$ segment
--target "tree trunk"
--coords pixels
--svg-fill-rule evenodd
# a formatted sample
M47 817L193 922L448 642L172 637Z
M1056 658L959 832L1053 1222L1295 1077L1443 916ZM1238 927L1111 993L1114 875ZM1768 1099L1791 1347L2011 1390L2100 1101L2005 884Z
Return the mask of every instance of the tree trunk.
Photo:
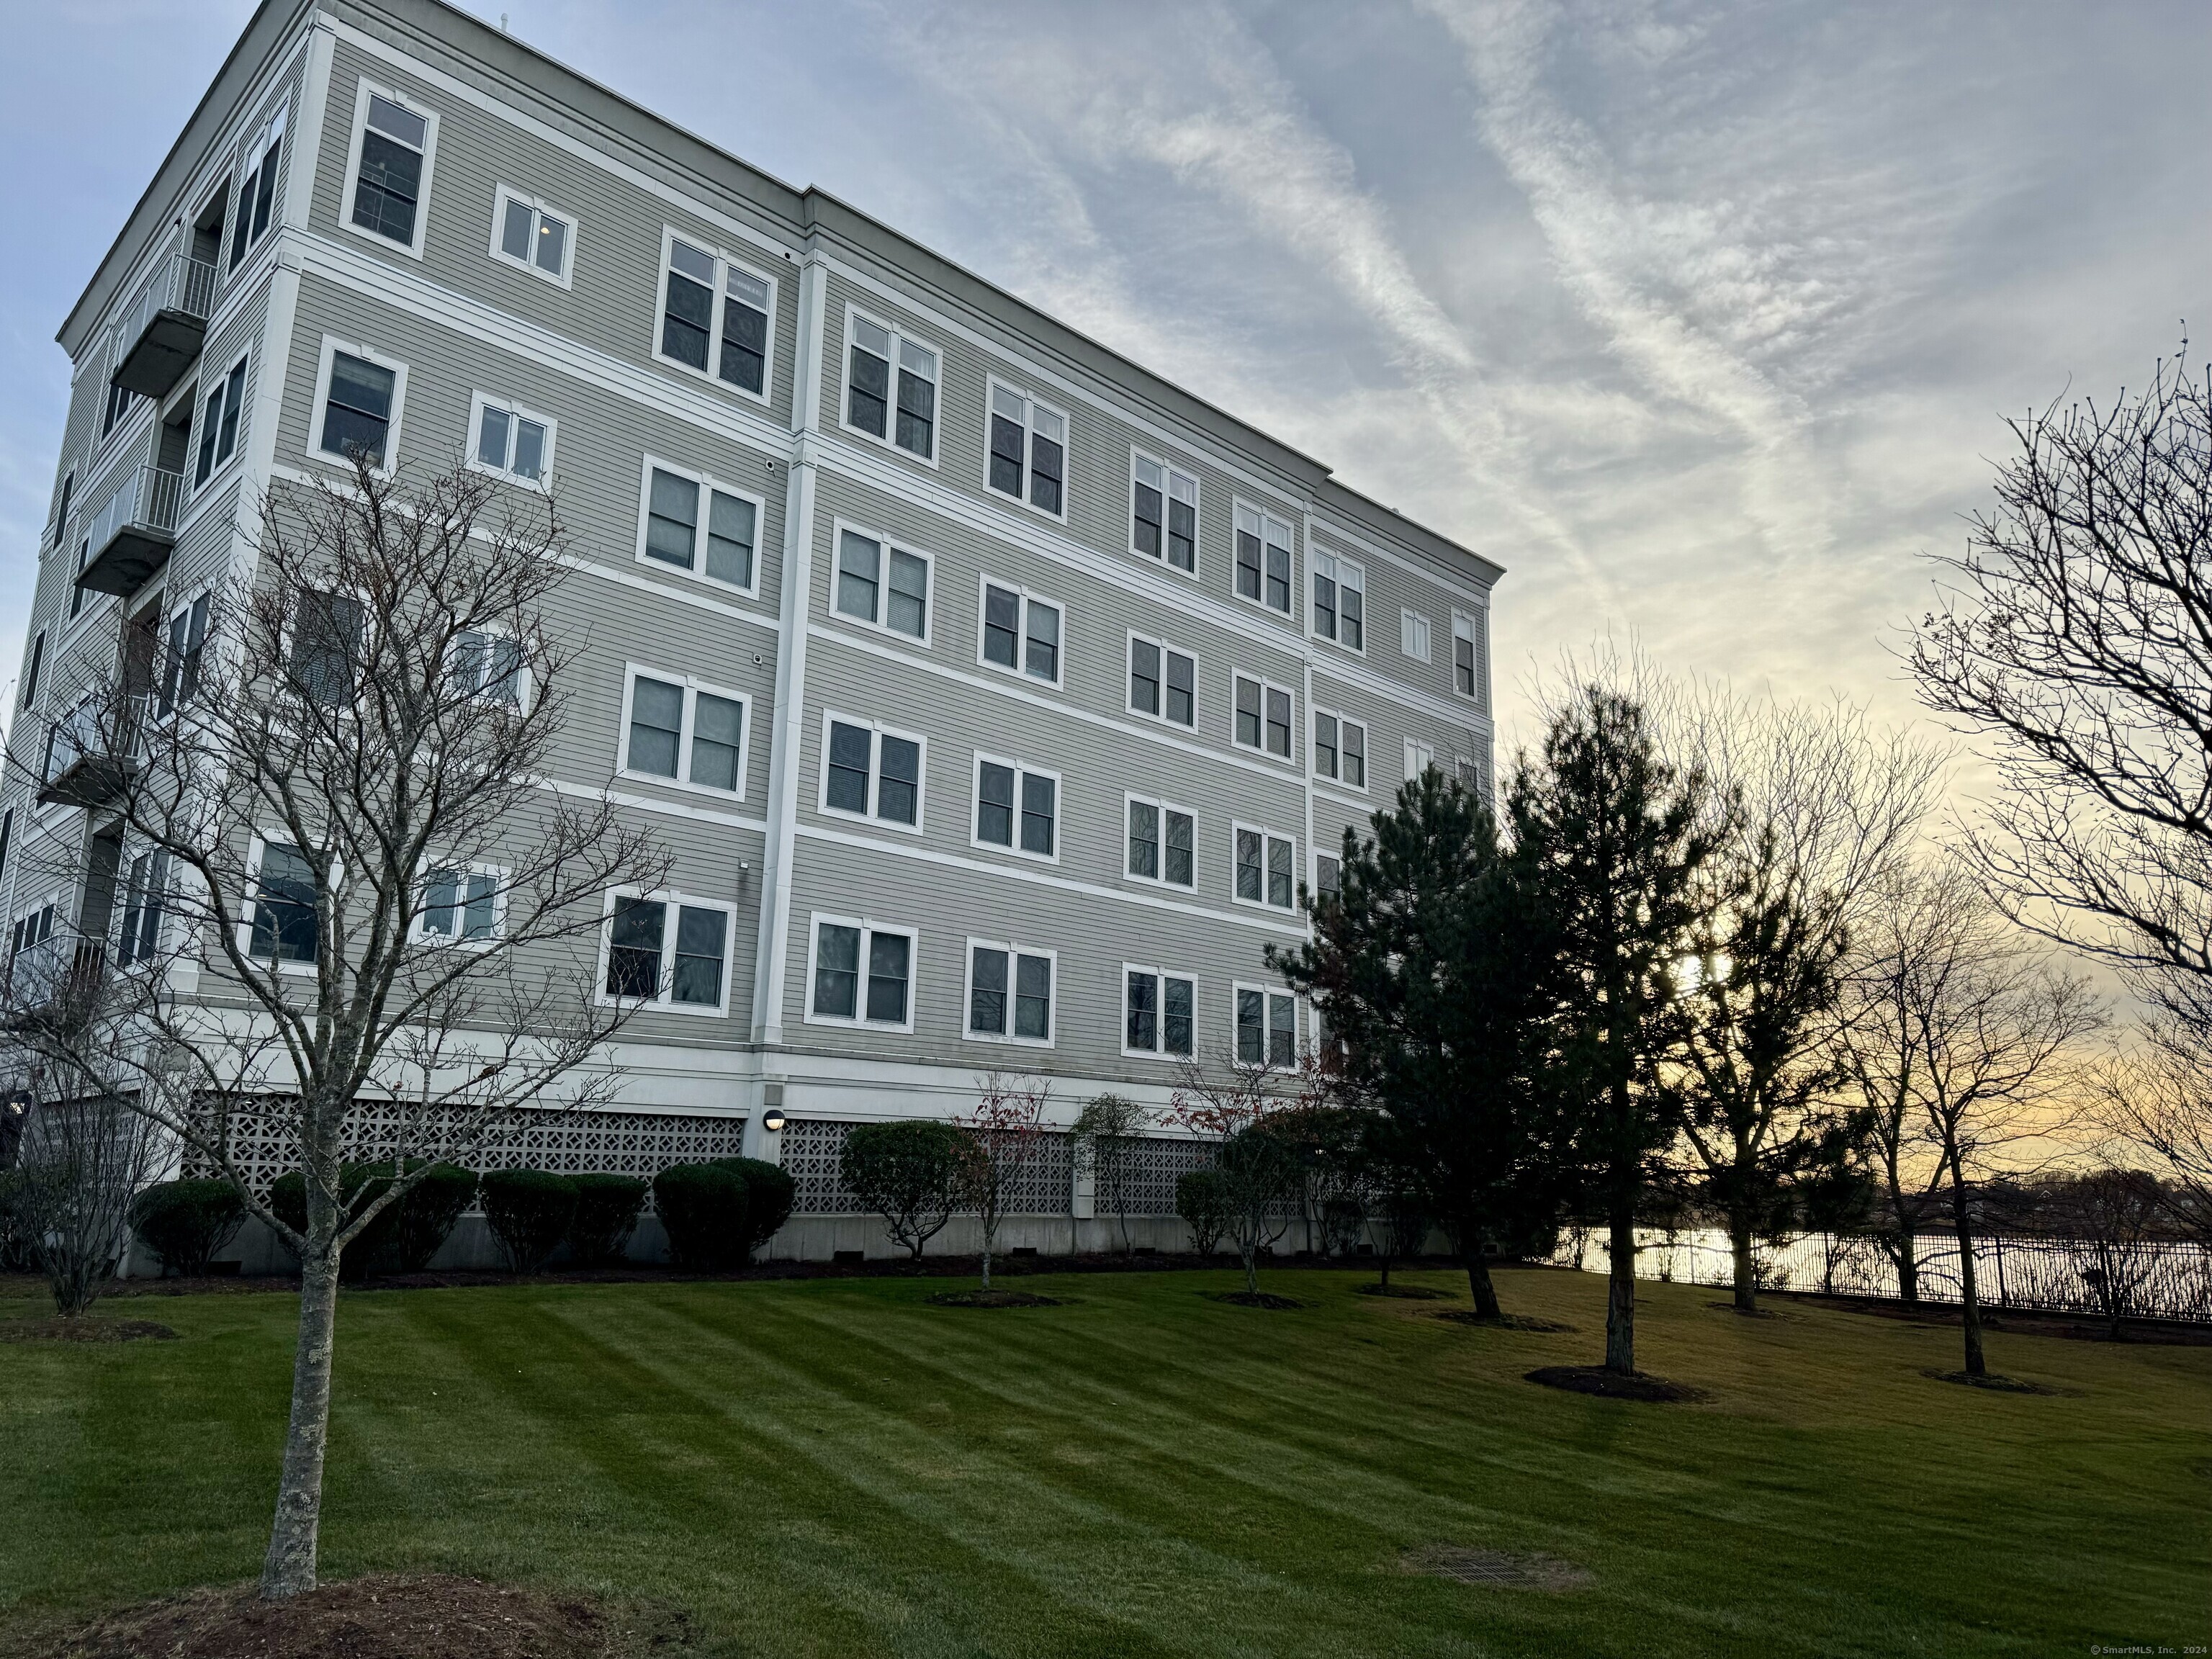
M1916 1235L1907 1228L1900 1231L1893 1255L1898 1274L1900 1301L1914 1304L1919 1300Z
M1757 1273L1751 1225L1748 1217L1735 1213L1729 1218L1729 1231L1731 1245L1734 1307L1741 1313L1757 1312Z
M1464 1251L1464 1261L1477 1318L1495 1319L1501 1317L1501 1310L1477 1232L1476 1243Z
M1978 1377L1988 1374L1984 1358L1972 1234L1962 1172L1954 1159L1952 1168L1954 1224L1959 1252L1965 1368L1966 1374Z
M1389 1285L1389 1276L1395 1252L1386 1250L1381 1257L1381 1285L1386 1291Z
M1632 1204L1624 1199L1615 1199L1610 1216L1610 1253L1605 1370L1625 1375L1634 1373L1634 1312L1636 1295L1636 1253Z
M1246 1290L1249 1294L1256 1294L1258 1291L1256 1273L1257 1246L1247 1247L1240 1243L1239 1251L1246 1278Z
M990 1235L987 1230L985 1236L981 1259L981 1285L983 1291L987 1292L990 1290L992 1252Z
M337 1253L325 1244L319 1251L312 1248L303 1264L291 1412L283 1457L276 1513L260 1585L263 1599L281 1600L315 1589L319 1514L327 1437L339 1264Z

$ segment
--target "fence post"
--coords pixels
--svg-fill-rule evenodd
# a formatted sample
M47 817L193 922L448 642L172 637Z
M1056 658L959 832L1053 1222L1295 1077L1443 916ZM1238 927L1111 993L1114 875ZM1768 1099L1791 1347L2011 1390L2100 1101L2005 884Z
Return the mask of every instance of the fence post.
M2002 1234L1992 1235L1995 1249L1995 1261L1998 1286L1998 1306L2002 1307L2009 1305L2005 1271Z

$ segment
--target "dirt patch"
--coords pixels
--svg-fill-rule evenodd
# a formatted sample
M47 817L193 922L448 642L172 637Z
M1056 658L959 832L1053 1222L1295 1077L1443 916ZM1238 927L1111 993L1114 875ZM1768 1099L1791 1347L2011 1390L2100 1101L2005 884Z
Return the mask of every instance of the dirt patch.
M1066 1305L1062 1299L1022 1291L994 1289L990 1291L945 1291L933 1294L926 1299L933 1305L964 1308L1015 1308L1058 1306Z
M586 1596L504 1586L443 1575L376 1575L329 1585L283 1603L262 1602L251 1584L198 1590L96 1621L57 1650L59 1659L612 1659L681 1650L688 1641L687 1622L679 1615L635 1616L617 1612Z
M1206 1292L1208 1299L1238 1306L1273 1310L1292 1310L1304 1308L1310 1304L1297 1299L1267 1292L1238 1291L1227 1292Z
M1641 1372L1622 1374L1598 1366L1553 1366L1540 1368L1525 1374L1525 1380L1547 1387L1610 1399L1628 1400L1655 1403L1689 1403L1711 1398L1705 1390Z
M144 1340L178 1340L178 1333L165 1325L146 1320L118 1320L89 1316L72 1318L57 1317L0 1322L0 1342L40 1342L117 1343Z
M1572 1563L1540 1553L1524 1553L1440 1545L1406 1553L1400 1559L1402 1571L1450 1578L1462 1583L1486 1587L1565 1590L1581 1587L1593 1581L1589 1571Z
M1416 1300L1455 1299L1455 1293L1438 1289L1412 1285L1388 1285L1376 1283L1355 1286L1356 1293L1367 1296Z
M1580 1328L1571 1324L1533 1316L1511 1314L1486 1316L1468 1310L1445 1310L1432 1316L1438 1319L1477 1328L1541 1334L1575 1333Z
M1930 1369L1922 1373L1930 1378L1996 1392L2045 1396L2057 1396L2063 1390L1996 1374L1975 1375L1963 1370L1940 1370Z

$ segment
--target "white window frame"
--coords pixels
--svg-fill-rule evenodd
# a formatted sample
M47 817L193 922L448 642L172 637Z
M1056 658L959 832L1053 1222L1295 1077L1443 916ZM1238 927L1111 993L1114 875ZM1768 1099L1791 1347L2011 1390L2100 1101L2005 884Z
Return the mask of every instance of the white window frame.
M251 830L245 870L245 892L240 896L235 937L239 955L249 962L263 964L260 970L296 975L317 973L318 962L258 958L252 952L253 922L260 899L258 890L261 869L267 848L273 843L304 854L285 830L264 829ZM335 879L337 873L335 865L329 878Z
M638 564L665 577L699 582L717 592L758 599L765 554L767 500L762 494L732 484L718 477L662 458L648 452L642 459L634 558ZM752 504L756 522L750 585L742 586L706 574L704 543L710 522L711 504L702 500L700 524L695 527L694 562L689 570L649 555L647 550L651 506L652 475L657 470L696 483L703 490L712 490Z
M344 470L348 465L343 456L321 448L335 355L340 352L393 372L395 378L392 401L382 464L371 471L378 478L392 478L397 470L409 366L371 347L327 334L322 336L316 386L303 453L320 465Z
M1122 1057L1173 1063L1196 1057L1200 1037L1197 975L1142 963L1124 963L1116 981L1118 1038ZM1128 1041L1127 982L1131 975L1146 975L1154 980L1156 994L1155 1024L1159 1045L1151 1049L1132 1047ZM1169 980L1182 981L1191 988L1191 1048L1188 1054L1177 1053L1165 1046L1165 986Z
M807 962L803 988L802 1024L907 1035L914 1032L919 1000L921 963L918 930L912 927L877 921L870 918L817 911L809 914ZM860 933L854 1015L849 1018L817 1013L815 998L820 931L824 924L857 928ZM868 969L873 937L878 934L902 935L908 942L908 972L904 1023L899 1024L871 1020L866 1017ZM961 1023L965 1024L964 1006Z
M1427 768L1436 764L1436 750L1434 745L1409 736L1405 740L1405 780L1409 782L1417 780Z
M1176 891L1194 893L1197 890L1198 856L1196 826L1200 816L1196 811L1157 797L1126 791L1121 828L1121 865L1123 879ZM1129 808L1139 804L1152 806L1160 816L1160 876L1146 877L1128 870ZM1166 815L1173 811L1189 819L1192 826L1192 881L1188 884L1176 883L1166 878Z
M191 391L192 418L188 434L183 491L188 501L213 486L239 460L247 445L243 407L236 411L230 448L211 457L204 480L198 474L199 453L211 420L219 446L222 424L231 417L230 392L233 374L238 374L238 399L243 404L250 376L250 350L240 349L234 361L223 367L204 394L197 383ZM210 406L220 398L222 405L210 416Z
M116 870L112 925L117 928L114 949L116 963L127 972L143 972L161 953L166 937L173 929L173 904L169 902L177 893L182 864L161 848L146 844L125 845ZM166 884L157 894L150 879L146 888L137 888L130 872L140 859L149 860L149 878L159 872ZM155 899L154 941L142 951L134 935L144 933L144 914L149 896ZM138 911L138 927L129 928L134 907Z
M431 198L440 118L438 113L395 88L373 82L364 76L359 81L345 173L343 177L337 216L340 228L380 248L398 250L420 261L422 258ZM353 204L357 190L371 95L381 97L426 121L426 131L411 243L404 243L354 222Z
M241 143L233 161L225 194L235 196L235 211L242 217L250 216L253 204L247 198L246 185L250 177L258 195L262 164L271 144L289 137L289 93ZM227 218L217 259L218 283L227 282L233 271L240 270L269 234L283 223L282 198L273 198L270 224L257 235L247 226L247 240L233 258L240 217ZM291 161L280 152L280 166L289 167ZM366 100L358 106L365 119ZM357 171L358 137L356 142ZM198 211L205 211L204 201Z
M969 817L970 847L989 854L1018 857L1036 864L1059 865L1065 838L1066 793L1060 772L1014 759L1006 756L978 750L971 769L971 799L974 809ZM1012 845L985 841L980 835L981 771L986 763L1012 769L1015 775ZM1024 779L1030 775L1049 779L1054 786L1053 851L1048 854L1025 850L1020 844Z
M515 672L515 700L514 707L517 713L526 712L532 705L533 689L532 675L526 656L520 648L520 641L513 629L501 625L479 623L458 629L453 641L457 647L461 634L474 634L486 638L517 641L518 658ZM470 693L471 701L487 701L483 690L480 686ZM626 743L627 724L623 728ZM453 665L449 656L448 669Z
M410 939L416 945L430 948L455 948L480 952L492 948L502 939L513 876L511 869L482 861L444 863L427 861L420 873L422 890L421 906L410 926ZM486 939L469 939L458 932L451 936L432 933L428 929L428 890L431 877L449 872L465 876L489 875L494 878L492 930ZM604 961L599 984L604 992ZM465 898L453 908L464 908Z
M1407 607L1401 607L1401 653L1409 659L1427 664L1432 662L1432 621L1425 613ZM1417 652L1407 647L1407 636L1416 633L1422 648Z
M994 500L1012 500L1042 517L1064 526L1068 522L1072 481L1072 420L1064 408L1042 399L994 374L988 376L982 446L986 489ZM1023 404L1023 453L1020 494L1010 495L991 483L993 422L996 416L996 398L1000 392ZM1057 512L1036 506L1030 495L1036 429L1036 416L1040 410L1060 420L1062 428L1061 449L1060 507Z
M496 183L488 252L494 260L526 271L564 290L571 288L580 224L574 214L551 206L541 198L516 190L501 182ZM504 246L504 227L509 203L525 205L535 215L562 222L566 232L560 271L548 271L532 258L519 258L507 252ZM533 219L533 236L538 234L538 225Z
M607 1007L626 1003L650 1010L695 1018L727 1018L734 975L735 908L727 902L690 895L672 889L645 890L633 884L608 889L604 895L599 956L593 986L595 1005ZM671 914L665 915L659 979L655 996L650 999L618 999L609 994L605 988L612 947L612 925L617 899L627 897L663 903ZM672 965L682 908L712 910L723 916L723 951L719 1001L713 1006L674 1000Z
M978 577L976 665L990 672L1012 678L1026 684L1042 684L1058 690L1065 688L1068 653L1069 613L1067 605L1058 598L1040 592L1017 581L994 577L987 572ZM994 587L1018 596L1017 663L1012 669L989 660L985 654L988 590ZM1057 612L1060 621L1060 635L1055 653L1055 675L1048 679L1029 672L1027 665L1030 611L1033 604L1042 605Z
M766 408L773 400L780 283L775 274L754 257L738 257L708 237L665 223L652 298L650 354L655 363ZM663 325L667 301L667 277L672 266L673 246L678 240L714 261L713 325L708 331L708 365L703 370L663 351ZM762 390L757 393L720 376L718 370L724 333L729 273L733 268L767 285L768 291Z
M1301 1047L1301 1000L1285 987L1277 983L1240 980L1233 982L1229 1010L1229 1053L1244 1065L1237 1047L1239 994L1250 990L1262 994L1262 1057L1260 1063L1271 1071L1288 1068L1267 1056L1268 1039L1274 1028L1275 999L1287 1000L1291 1006L1291 1029L1292 1056L1288 1066L1295 1068Z
M848 301L841 346L842 359L838 385L837 424L840 430L917 464L939 470L945 409L945 354L941 347L858 305ZM891 371L885 433L880 437L849 422L854 319L861 318L890 335ZM896 443L897 383L900 343L908 343L933 355L937 362L936 417L933 422L931 453L923 456Z
M749 694L706 682L698 678L632 661L625 664L617 775L623 778L666 788L676 788L719 801L744 801L747 792L753 700ZM635 680L641 676L684 688L684 708L678 745L681 775L676 778L632 769L629 753ZM738 787L735 793L691 781L688 776L697 699L702 693L739 703L741 708L737 763Z
M961 1036L963 1042L1049 1050L1056 1046L1060 994L1057 950L970 935L963 951L963 989L960 1018ZM1005 952L1008 959L1009 976L1006 991L1008 1030L1003 1034L975 1031L969 1025L972 1006L975 954L978 948ZM1023 955L1047 959L1051 975L1047 1036L1042 1039L1017 1036L1013 1031L1018 970L1015 959Z
M508 399L475 391L471 396L466 441L466 465L469 470L486 474L517 487L542 493L550 493L557 441L557 420ZM544 445L540 473L535 479L515 472L507 466L495 467L480 459L479 441L483 415L487 407L499 409L513 420L526 419L542 427L544 433ZM511 458L516 434L511 425L507 452Z
M1187 469L1163 455L1152 453L1133 446L1130 460L1127 549L1133 555L1186 580L1198 581L1202 562L1200 526L1203 483L1194 468ZM1135 532L1137 520L1135 491L1139 486L1138 468L1146 462L1161 468L1170 488L1163 492L1162 550L1158 555L1147 553L1138 545ZM1192 566L1188 571L1172 562L1168 553L1168 502L1172 497L1172 482L1176 476L1188 480L1192 487L1191 507L1193 515Z
M1263 757L1273 764L1296 766L1298 763L1297 710L1300 702L1294 689L1239 670L1232 672L1231 696L1230 700L1230 737L1232 748ZM1237 686L1239 681L1256 684L1261 687L1260 741L1256 745L1244 744L1237 733ZM1290 737L1291 753L1285 757L1267 747L1267 697L1270 691L1283 693L1291 699Z
M1198 653L1175 646L1164 637L1129 629L1127 633L1122 672L1123 710L1127 714L1176 730L1195 733L1199 728ZM1140 641L1154 646L1162 653L1159 708L1156 713L1138 708L1131 700L1134 645ZM1183 657L1192 663L1192 720L1187 724L1172 719L1168 714L1168 658L1170 653Z
M1308 760L1310 775L1334 790L1368 795L1373 774L1372 732L1368 721L1347 715L1339 709L1317 704L1310 708L1308 745ZM1362 732L1363 781L1356 785L1342 781L1343 728L1346 726L1357 727ZM1340 728L1336 752L1340 759L1336 775L1323 774L1318 768L1320 749L1316 734L1318 722L1324 716L1335 720Z
M1300 558L1297 526L1275 510L1240 496L1232 498L1231 536L1229 554L1231 596L1237 600L1288 624L1298 627L1297 608L1300 603ZM1238 518L1248 513L1261 520L1261 560L1259 598L1243 595L1237 583ZM1284 544L1289 554L1288 608L1279 610L1266 601L1267 575L1266 564L1267 532L1271 524L1285 532ZM1300 631L1310 629L1310 617Z
M1453 658L1449 665L1450 686L1453 696L1487 712L1489 706L1489 647L1486 606L1469 610L1455 609L1452 615L1454 643ZM1469 641L1475 661L1471 665L1477 682L1473 691L1462 691L1458 684L1457 646L1462 636ZM1468 630L1464 636L1461 632L1462 625Z
M1371 620L1366 605L1367 591L1366 566L1343 555L1313 545L1307 549L1306 612L1305 622L1308 636L1328 642L1339 650L1363 659L1368 655L1367 640L1371 631ZM1346 644L1342 639L1342 611L1343 573L1347 570L1355 574L1358 591L1362 597L1361 644L1356 647ZM1321 632L1316 625L1313 584L1326 574L1338 585L1337 632L1333 635ZM1330 569L1322 568L1325 562Z
M826 611L838 623L864 629L914 649L928 650L932 647L935 617L940 597L935 556L904 540L840 517L832 519L830 558L827 561L830 585ZM888 613L889 556L895 550L921 560L927 569L922 635L917 636L890 627L887 622L860 617L840 609L837 603L843 538L848 532L878 544L884 550L884 562L878 583L878 613Z
M190 628L189 617L195 608L205 603L212 617L213 590L204 583L164 599L161 605L160 636L156 642L155 672L149 690L151 704L150 718L157 726L170 720L201 692L197 684L188 694L181 685L181 665L177 666L180 682L170 708L164 713L161 706L167 690L173 659L171 641L179 618L184 618L188 639ZM201 666L204 672L209 641L204 628L199 647ZM289 623L285 630L289 641Z
M1297 872L1298 838L1294 835L1275 831L1265 826L1247 821L1233 820L1231 826L1230 896L1232 902L1248 908L1255 908L1279 915L1295 915L1298 913ZM1237 838L1240 832L1257 834L1261 839L1261 898L1255 900L1244 898L1237 891ZM1291 893L1288 907L1275 905L1265 896L1270 873L1272 844L1278 842L1288 843L1291 850Z
M1309 860L1308 890L1317 900L1322 891L1319 878L1319 865L1325 860L1334 862L1339 866L1339 883L1340 890L1343 862L1340 842L1334 850L1325 850L1317 844L1309 848Z
M878 720L825 708L821 714L818 737L817 811L827 818L867 824L884 830L919 836L926 831L929 740L921 733L890 726ZM830 730L834 722L866 729L871 732L869 776L870 812L860 813L830 805L827 798L830 776ZM884 736L905 739L918 744L915 820L911 825L873 815L873 809L878 799L882 778L880 752Z

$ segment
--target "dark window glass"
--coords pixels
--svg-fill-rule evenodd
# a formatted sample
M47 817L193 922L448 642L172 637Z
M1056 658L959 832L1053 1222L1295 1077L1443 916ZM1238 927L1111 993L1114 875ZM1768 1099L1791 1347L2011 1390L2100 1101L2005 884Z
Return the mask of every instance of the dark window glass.
M1323 714L1316 714L1315 723L1313 764L1316 774L1334 779L1339 775L1338 749L1338 726L1334 717Z
M1132 971L1127 975L1127 1006L1126 1044L1130 1048L1152 1052L1158 1048L1158 980L1152 975Z
M1195 508L1194 504L1179 499L1171 499L1169 504L1169 562L1187 572L1194 570L1195 541Z
M165 901L169 856L165 852L140 854L131 866L126 891L127 896L118 943L118 960L125 964L151 960L158 946Z
M671 994L674 1003L713 1006L720 1004L726 925L724 912L707 908L679 906Z
M634 678L629 749L628 770L672 779L678 776L678 748L683 721L684 695L683 687L639 675Z
M846 531L841 543L836 608L840 612L873 623L878 619L877 609L880 584L882 548L878 543Z
M730 270L726 278L722 321L723 333L718 373L725 381L757 394L763 391L768 336L768 284L743 271Z
M884 620L889 628L920 639L926 634L927 602L928 568L926 561L912 554L894 549L890 553L890 590Z
M1170 977L1163 981L1163 1046L1166 1053L1186 1057L1193 1053L1194 1030L1194 987L1191 980Z
M1255 748L1260 747L1261 743L1261 687L1258 682L1238 678L1236 684L1236 738L1238 744Z
M245 176L240 189L238 215L234 228L231 252L231 264L234 270L243 259L252 242L251 221L251 207L257 186L258 168Z
M1059 676L1058 664L1060 631L1060 614L1055 607L1031 600L1028 608L1025 668L1029 675L1056 683Z
M1024 773L1022 781L1022 812L1021 841L1023 851L1050 857L1054 852L1056 810L1056 782L1050 777Z
M427 125L422 118L380 97L371 94L368 127L363 133L360 166L352 216L354 224L408 246L413 241L423 157L421 146L427 141Z
M1285 908L1292 908L1294 902L1293 848L1290 841L1270 838L1268 843L1268 881L1267 901L1271 905Z
M713 321L714 264L713 257L678 240L672 243L664 307L662 351L664 355L702 371L707 368Z
M1287 1066L1296 1063L1295 1000L1286 994L1269 994L1268 1062L1271 1066Z
M270 218L275 192L279 176L279 164L282 150L282 136L272 142L259 167L258 185L255 191L252 217L252 237L257 240L267 228ZM416 165L419 177L419 157ZM411 234L411 213L410 222Z
M1156 715L1160 712L1160 696L1161 649L1156 644L1142 640L1133 640L1131 646L1130 707L1139 712Z
M1140 481L1135 486L1133 538L1136 550L1156 558L1163 553L1163 498L1159 490Z
M1041 430L1031 437L1030 503L1043 511L1057 514L1061 511L1065 465L1063 445ZM1055 416L1051 423L1056 428L1060 424ZM1044 425L1044 416L1039 414L1039 425Z
M818 930L812 1009L817 1015L842 1018L854 1018L858 1011L859 963L860 932L858 928L824 923Z
M979 765L977 839L996 845L1012 847L1013 841L1014 799L1014 769L988 761Z
M830 730L826 805L833 809L866 815L868 809L870 767L872 737L869 730L833 720Z
M1316 570L1312 577L1314 593L1314 629L1319 635L1334 640L1338 635L1338 619L1336 585L1332 579Z
M1194 885L1194 823L1190 815L1170 811L1165 814L1165 849L1164 867L1165 879L1172 884L1190 887Z
M1352 650L1364 650L1364 592L1356 586L1346 586L1341 592L1341 642Z
M1239 829L1236 834L1236 893L1239 899L1260 902L1263 898L1262 862L1264 853L1263 837L1257 832Z
M1189 726L1194 725L1194 659L1170 651L1167 655L1168 680L1165 712L1169 720Z
M295 617L289 669L297 691L310 701L327 706L337 706L349 696L362 639L364 612L362 601L349 595L308 590L301 594Z
M1352 787L1363 788L1366 786L1365 733L1364 726L1346 721L1342 726L1342 780Z
M534 210L525 203L510 199L507 204L501 230L501 249L507 256L519 261L528 262L532 255L532 230L537 218Z
M888 361L855 344L850 352L848 422L879 438L886 436L890 366Z
M1025 433L1022 425L994 412L991 420L991 439L989 465L989 485L994 489L1019 497L1022 492L1023 453Z
M159 712L165 714L188 702L197 689L209 615L210 596L204 595L171 617L161 690L158 702Z
M1269 750L1287 759L1291 753L1291 698L1286 691L1269 688L1267 692L1267 746Z
M1146 878L1158 878L1159 872L1159 808L1150 803L1132 801L1128 808L1128 874Z
M511 417L508 412L495 406L487 404L483 409L477 444L477 460L485 465L501 470L507 467Z
M933 430L936 388L933 383L902 367L899 374L897 441L898 446L927 458L933 454ZM902 349L911 354L913 349L906 346Z
M912 825L917 822L921 745L914 740L886 735L880 739L880 767L876 814L881 819Z
M1003 1036L1006 1031L1007 952L979 945L972 952L970 1003L968 1029L974 1034Z
M866 1018L872 1022L905 1024L910 949L911 941L903 935L872 933L870 939Z
M321 444L323 451L350 459L358 452L380 466L384 462L397 378L395 372L341 352L333 355Z
M25 707L32 706L36 698L42 667L46 633L42 630L33 640L29 665L24 673L19 702Z
M661 956L665 935L666 907L665 902L625 896L617 897L611 927L606 995L630 999L655 999L659 994Z
M1237 992L1237 1059L1241 1063L1256 1065L1263 1062L1266 1057L1265 998L1261 992L1240 988Z
M1016 962L1015 1036L1043 1042L1050 1037L1052 963L1048 957L1020 954Z
M251 929L250 954L276 962L315 960L319 934L317 908L318 883L313 865L295 848L265 845L258 876L258 895Z
M738 766L742 736L743 704L738 701L703 693L696 695L688 780L694 784L734 793L739 787Z
M700 489L697 483L656 468L651 473L645 550L647 556L686 570L693 568Z
M1319 896L1327 899L1341 896L1341 862L1336 857L1321 855L1316 858L1316 890Z
M1020 601L1018 592L988 585L985 591L984 624L984 655L986 661L1010 669L1017 666L1018 640Z
M717 492L709 492L709 519L705 568L706 575L742 588L751 586L757 514L752 502Z
M1261 598L1261 550L1259 537L1240 526L1237 532L1237 586L1239 595L1256 601Z
M1291 555L1287 548L1270 542L1267 549L1267 604L1288 616L1291 611Z

